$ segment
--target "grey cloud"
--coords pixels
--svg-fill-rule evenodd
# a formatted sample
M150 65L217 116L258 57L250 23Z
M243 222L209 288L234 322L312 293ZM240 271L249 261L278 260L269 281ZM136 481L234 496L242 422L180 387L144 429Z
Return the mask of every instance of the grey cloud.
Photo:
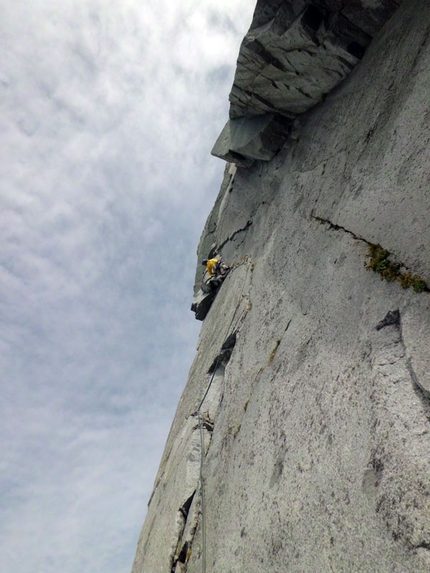
M243 0L232 6L224 0L182 3L168 1L153 3L88 0L36 0L1 8L0 23L4 53L1 79L0 130L6 146L0 169L2 188L0 227L4 245L0 260L2 319L0 326L2 387L0 398L2 453L0 468L0 570L21 573L32 571L75 573L84 571L125 573L130 570L134 549L165 438L195 350L199 326L189 311L197 240L220 182L223 166L208 154L227 113L227 100L239 43L249 21L252 8Z

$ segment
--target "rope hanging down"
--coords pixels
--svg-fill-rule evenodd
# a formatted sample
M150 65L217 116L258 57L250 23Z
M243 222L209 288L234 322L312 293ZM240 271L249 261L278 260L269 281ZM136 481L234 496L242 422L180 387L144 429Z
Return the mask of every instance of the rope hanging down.
M223 353L220 353L217 358L211 377L204 394L199 404L197 411L198 423L200 438L200 465L199 476L200 492L201 506L202 524L201 528L202 534L202 573L206 573L206 518L204 492L203 472L204 454L203 420L201 416L201 409L211 387ZM248 272L250 265L248 266L242 286L239 303L236 308L231 321L227 329L227 336L222 340L227 340L229 337L235 330L247 309L244 309L236 322L234 328L231 328L233 324L237 311L242 301L242 298ZM232 266L232 271L233 270L244 263L239 263ZM247 262L249 257L246 257L243 262Z

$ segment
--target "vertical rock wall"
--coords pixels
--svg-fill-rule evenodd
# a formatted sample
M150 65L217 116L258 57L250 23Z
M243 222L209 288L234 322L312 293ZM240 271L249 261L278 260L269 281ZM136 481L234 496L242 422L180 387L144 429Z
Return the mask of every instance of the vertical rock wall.
M203 258L215 244L227 262L237 264L224 283L202 325L197 354L167 442L135 558L132 573L198 573L204 556L207 573L271 572L276 573L430 572L430 293L402 289L398 281L388 282L367 268L369 245L381 245L400 266L400 274L412 273L430 284L430 9L427 0L406 0L370 45L364 57L345 82L302 118L294 136L271 162L257 162L249 169L228 166L219 196L202 235L198 258ZM202 440L203 452L205 551L202 546L202 519L199 479ZM196 412L210 383L209 392L201 407L200 429Z

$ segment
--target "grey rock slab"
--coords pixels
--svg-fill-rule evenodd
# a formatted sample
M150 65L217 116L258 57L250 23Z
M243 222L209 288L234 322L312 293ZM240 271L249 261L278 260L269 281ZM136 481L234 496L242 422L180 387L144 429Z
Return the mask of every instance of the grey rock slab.
M251 118L230 119L219 136L211 152L215 156L243 167L250 167L255 160L269 161L281 148L289 133L291 123L276 114L265 113Z
M249 168L227 166L222 188L206 224L198 250L200 260L210 249L221 247L225 262L238 265L227 277L202 324L197 353L170 432L140 541L133 573L167 572L187 539L191 550L187 564L175 564L178 572L202 572L202 519L197 504L182 522L178 513L196 482L196 439L192 416L207 389L210 371L231 331L237 332L236 342L202 409L213 424L203 458L207 573L255 571L272 572L427 573L429 569L430 525L430 403L424 392L428 378L429 293L416 293L384 280L366 268L368 241L382 244L413 271L429 275L430 236L424 222L429 211L426 178L428 159L426 128L428 106L424 97L429 76L428 47L430 12L425 0L407 0L370 45L364 58L341 85L294 126L294 136L270 162L255 161ZM259 25L273 17L274 2L269 2Z
M170 455L161 466L150 501L144 526L138 543L138 547L132 569L133 572L148 571L160 572L165 571L170 572L181 541L186 522L183 510L191 496L195 495L199 481L200 459L200 434L195 417L190 417L182 423L180 430L175 436ZM209 448L210 440L210 432L204 429L204 444L205 450ZM163 535L153 535L154 530L160 531L160 527Z
M430 253L426 247L430 240L428 217L430 210L430 196L427 191L430 168L430 157L428 143L428 124L429 116L428 95L430 88L428 69L430 64L429 13L427 5L409 3L402 5L400 18L395 17L370 46L363 60L346 83L346 87L327 99L323 108L317 109L309 123L304 122L300 133L301 139L295 149L298 178L296 188L320 175L320 180L314 194L305 197L301 209L313 209L314 214L350 231L372 243L379 244L413 272L430 280ZM327 153L315 155L313 150L320 149L324 140ZM331 177L335 172L338 177L335 194ZM369 69L380 69L378 75L369 74ZM352 96L350 85L356 86L356 95ZM353 107L354 113L346 112Z
M428 458L430 450L430 438L428 424L428 403L417 390L415 381L409 366L403 330L399 325L388 325L373 336L373 356L374 392L372 396L375 417L378 421L375 434L375 447L372 454L372 468L377 471L376 509L395 539L399 540L408 546L418 549L427 546L430 535L430 504L428 498L430 490L430 477L428 469ZM401 313L401 315L408 314L408 305Z

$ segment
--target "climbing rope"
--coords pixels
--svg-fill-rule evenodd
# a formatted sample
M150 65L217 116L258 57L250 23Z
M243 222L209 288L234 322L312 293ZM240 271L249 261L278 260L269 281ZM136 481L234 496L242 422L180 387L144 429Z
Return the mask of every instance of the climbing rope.
M223 352L220 352L215 363L212 374L203 396L196 411L198 419L198 423L200 438L200 461L199 476L200 492L201 506L202 524L201 528L202 534L202 573L206 573L206 517L204 493L203 468L204 458L204 445L203 426L201 414L201 409L212 385ZM247 309L244 309L235 324L234 329L232 326L237 312L242 301L243 294L250 265L248 266L242 286L239 303L236 308L227 330L227 336L223 340L227 340L236 329ZM230 272L248 261L249 257L245 256L239 263L232 265Z

